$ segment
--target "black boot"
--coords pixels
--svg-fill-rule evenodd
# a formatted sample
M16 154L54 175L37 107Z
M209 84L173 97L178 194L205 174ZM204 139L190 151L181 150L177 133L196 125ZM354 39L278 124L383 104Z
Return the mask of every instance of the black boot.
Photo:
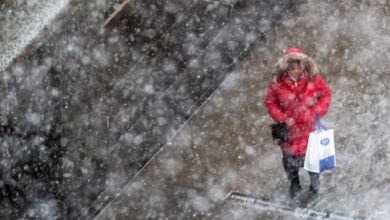
M309 191L314 194L318 194L319 188L319 186L315 186L311 185L310 184Z
M288 153L283 152L283 158L282 160L284 169L285 169L289 182L290 180L291 186L290 184L289 194L290 198L294 198L301 190L301 187L299 177L299 169L303 163L303 158L305 157L297 157L292 155Z
M319 175L320 174L316 173L309 172L310 179L311 185L310 183L309 191L314 194L317 194L319 190L320 186L320 180Z
M301 185L299 185L301 184L291 183L289 190L289 196L291 199L295 198L296 195L300 193L301 189Z

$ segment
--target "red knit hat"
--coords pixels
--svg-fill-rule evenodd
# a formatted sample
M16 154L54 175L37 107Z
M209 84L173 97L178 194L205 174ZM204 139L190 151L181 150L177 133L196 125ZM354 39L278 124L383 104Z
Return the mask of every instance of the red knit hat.
M289 48L284 51L284 55L289 55L287 54L295 53L302 54L302 51L298 48Z
M289 48L285 50L284 49L283 57L281 57L277 63L276 68L276 72L281 72L286 70L288 66L288 63L292 61L301 61L302 63L311 73L316 74L318 73L318 69L313 59L312 59L307 55L302 52L299 48Z

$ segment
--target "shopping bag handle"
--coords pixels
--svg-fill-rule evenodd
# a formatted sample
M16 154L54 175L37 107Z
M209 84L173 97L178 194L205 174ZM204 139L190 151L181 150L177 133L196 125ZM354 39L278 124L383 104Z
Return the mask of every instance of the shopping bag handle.
M320 118L316 112L315 113L314 115L315 119L315 129L317 132L323 130L327 130L327 128L321 123Z

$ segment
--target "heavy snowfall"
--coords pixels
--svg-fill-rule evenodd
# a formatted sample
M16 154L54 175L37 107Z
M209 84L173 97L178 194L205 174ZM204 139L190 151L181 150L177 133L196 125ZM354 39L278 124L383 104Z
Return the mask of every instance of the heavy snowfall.
M390 3L384 0L334 1L301 0L297 1L215 0L114 0L110 1L44 0L0 0L0 123L0 219L308 219L312 218L345 219L390 219L390 149L389 120L390 50ZM332 101L328 112L322 120L327 127L334 129L337 167L321 174L321 188L316 198L298 204L287 197L289 183L282 165L282 151L272 139L270 126L273 122L264 105L265 91L273 77L275 64L288 47L299 47L316 61L323 76L332 93ZM300 172L303 191L308 189L309 177L302 168ZM231 200L232 192L247 196L247 202Z

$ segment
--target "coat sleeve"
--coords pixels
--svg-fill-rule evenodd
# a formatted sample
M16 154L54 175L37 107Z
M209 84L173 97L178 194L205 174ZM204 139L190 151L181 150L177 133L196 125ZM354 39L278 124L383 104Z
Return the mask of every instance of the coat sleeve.
M319 75L317 75L315 81L315 86L316 90L315 91L317 100L316 104L312 107L312 110L317 113L320 117L324 116L327 112L330 105L331 99L331 94L330 90L326 84L323 78Z
M288 116L288 115L280 106L277 99L274 88L276 87L276 83L275 82L271 82L267 89L266 95L265 98L265 105L268 112L272 119L276 122L282 122L286 120Z

